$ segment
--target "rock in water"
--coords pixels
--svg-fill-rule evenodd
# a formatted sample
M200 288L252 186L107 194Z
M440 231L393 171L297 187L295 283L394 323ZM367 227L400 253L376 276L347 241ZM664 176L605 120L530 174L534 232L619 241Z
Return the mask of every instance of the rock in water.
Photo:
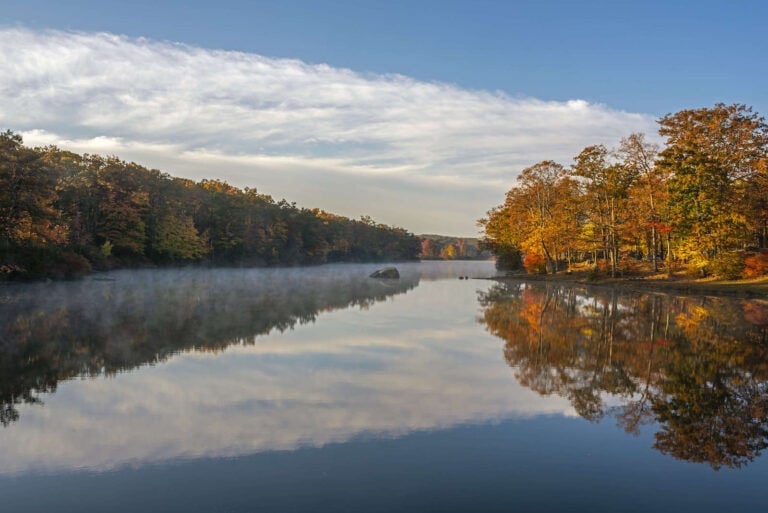
M389 267L380 269L371 274L370 277L375 278L395 279L399 279L400 275L397 269L393 267Z

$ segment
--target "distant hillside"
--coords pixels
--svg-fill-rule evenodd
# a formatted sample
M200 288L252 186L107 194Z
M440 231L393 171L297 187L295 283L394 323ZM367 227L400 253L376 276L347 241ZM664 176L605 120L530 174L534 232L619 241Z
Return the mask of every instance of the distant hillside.
M428 260L432 259L437 260L450 260L454 259L473 260L485 260L492 257L491 251L485 250L481 250L479 246L479 238L468 238L431 234L423 234L418 236L421 240L421 249L420 258Z

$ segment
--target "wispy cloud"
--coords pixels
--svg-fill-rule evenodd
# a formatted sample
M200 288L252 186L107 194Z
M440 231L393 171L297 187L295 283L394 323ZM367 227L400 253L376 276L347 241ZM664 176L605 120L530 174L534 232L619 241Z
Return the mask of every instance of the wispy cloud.
M519 170L545 158L568 163L583 146L599 143L613 144L632 131L654 132L653 117L580 101L552 102L495 92L467 90L450 84L422 82L400 75L372 75L326 66L237 52L209 50L177 44L101 33L77 33L5 28L0 35L0 105L0 126L22 132L29 144L55 143L73 150L114 154L185 177L219 177L241 186L255 186L268 193L355 217L364 214L417 231L474 233L474 220L500 200Z

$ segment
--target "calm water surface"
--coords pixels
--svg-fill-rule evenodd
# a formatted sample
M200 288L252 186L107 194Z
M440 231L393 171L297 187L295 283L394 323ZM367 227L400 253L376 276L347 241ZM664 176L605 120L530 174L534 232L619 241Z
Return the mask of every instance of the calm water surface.
M707 511L764 510L768 465L762 453L768 444L768 302L649 294L621 294L611 289L457 279L495 274L491 262L400 264L401 280L368 279L376 265L339 265L307 269L152 271L118 271L79 282L2 286L0 296L0 512L164 511L195 512L278 511Z

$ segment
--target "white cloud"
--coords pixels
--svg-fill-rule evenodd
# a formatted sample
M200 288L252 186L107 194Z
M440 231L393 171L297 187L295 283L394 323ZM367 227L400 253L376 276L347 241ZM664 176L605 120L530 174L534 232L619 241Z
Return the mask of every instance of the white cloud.
M655 131L651 116L618 111L580 100L553 102L495 92L465 90L449 84L421 82L399 75L371 75L331 67L237 52L208 50L177 44L98 33L40 32L16 28L0 29L0 54L11 57L0 60L0 125L22 133L29 144L54 143L72 150L115 154L183 177L221 177L238 186L255 187L270 194L355 217L364 214L414 230L469 235L475 232L474 220L499 201L519 170L545 158L567 163L586 145L602 143L611 145L632 131Z

